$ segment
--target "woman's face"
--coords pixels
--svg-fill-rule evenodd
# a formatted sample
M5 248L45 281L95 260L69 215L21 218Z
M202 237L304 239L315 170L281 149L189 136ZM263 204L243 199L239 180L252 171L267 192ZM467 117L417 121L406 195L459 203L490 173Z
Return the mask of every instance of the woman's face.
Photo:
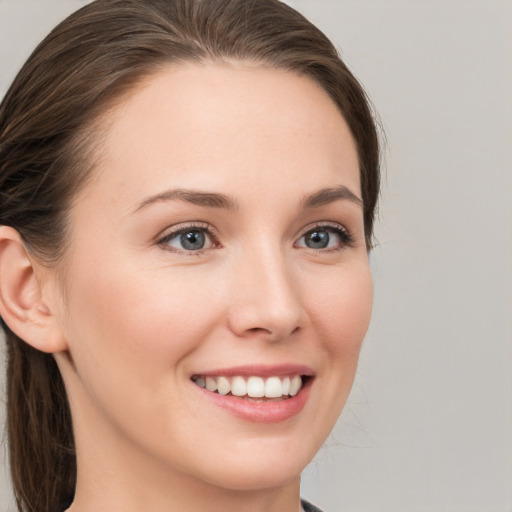
M372 287L365 243L358 163L355 145L344 119L326 93L309 79L284 71L241 63L172 67L146 80L109 117L100 149L101 161L92 179L77 197L71 212L72 239L66 259L66 288L63 305L57 314L69 351L56 355L69 392L77 441L79 466L147 471L155 468L230 489L256 489L284 484L296 478L324 441L344 405L354 377L361 343L368 326L372 299Z

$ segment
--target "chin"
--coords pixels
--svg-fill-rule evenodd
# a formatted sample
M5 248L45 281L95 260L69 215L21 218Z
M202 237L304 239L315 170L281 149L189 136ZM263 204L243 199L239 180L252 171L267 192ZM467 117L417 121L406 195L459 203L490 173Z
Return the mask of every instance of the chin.
M210 482L217 487L227 489L234 491L254 491L282 487L299 478L304 467L293 464L284 464L277 467L275 465L263 464L254 464L253 461L248 461L245 468L241 471L230 468L221 469Z
M202 467L208 474L203 474L203 479L218 487L238 491L249 491L267 489L285 486L291 482L299 479L302 472L314 455L315 451L307 449L302 441L300 449L291 446L285 449L273 447L271 443L261 442L255 449L249 450L236 449L234 445L229 453L222 457L221 461L212 459L208 467Z

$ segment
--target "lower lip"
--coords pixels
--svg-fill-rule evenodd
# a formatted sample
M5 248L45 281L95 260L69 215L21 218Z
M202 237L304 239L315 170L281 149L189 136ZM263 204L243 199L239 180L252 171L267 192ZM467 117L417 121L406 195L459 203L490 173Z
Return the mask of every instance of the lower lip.
M239 418L256 423L276 423L285 421L297 415L304 407L308 398L313 379L310 377L300 390L295 396L279 401L251 401L231 395L222 395L212 392L193 384L206 398L229 413Z

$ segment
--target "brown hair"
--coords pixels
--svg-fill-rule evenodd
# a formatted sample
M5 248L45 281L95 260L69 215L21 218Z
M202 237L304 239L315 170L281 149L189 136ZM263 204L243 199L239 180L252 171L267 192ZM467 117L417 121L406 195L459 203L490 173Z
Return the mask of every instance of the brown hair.
M375 123L364 91L342 61L333 45L324 34L293 9L276 0L97 0L76 12L56 27L36 49L19 73L0 106L0 225L11 226L19 232L28 250L43 263L54 267L66 250L68 212L73 198L85 182L93 166L92 155L102 115L138 81L171 62L202 62L222 59L255 61L267 66L289 70L312 78L331 96L349 125L358 149L367 247L371 246L374 215L379 189L379 146ZM52 512L66 508L72 502L76 480L76 462L70 412L62 379L52 356L38 351L21 340L2 322L7 344L7 423L12 479L19 511Z

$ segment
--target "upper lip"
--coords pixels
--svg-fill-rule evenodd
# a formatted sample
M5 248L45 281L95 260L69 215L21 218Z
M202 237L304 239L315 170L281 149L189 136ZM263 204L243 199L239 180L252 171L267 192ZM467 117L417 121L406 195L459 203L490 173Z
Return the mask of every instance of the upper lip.
M209 376L260 376L262 377L300 375L305 376L314 376L314 371L308 366L300 364L281 364L277 365L250 365L234 366L227 368L222 368L203 371L205 372L195 372L194 375Z

